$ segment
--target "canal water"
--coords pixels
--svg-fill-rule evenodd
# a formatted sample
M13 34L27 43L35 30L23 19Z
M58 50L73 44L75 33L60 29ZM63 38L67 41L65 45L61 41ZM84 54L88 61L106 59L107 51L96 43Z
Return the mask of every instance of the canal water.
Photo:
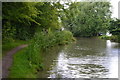
M77 41L68 45L64 46L58 46L54 47L49 50L48 50L42 55L44 56L43 63L44 64L43 66L45 67L43 71L40 71L39 76L41 78L118 78L118 52L120 49L120 44L116 43L117 42L112 42L109 40L104 40L97 38L77 38Z

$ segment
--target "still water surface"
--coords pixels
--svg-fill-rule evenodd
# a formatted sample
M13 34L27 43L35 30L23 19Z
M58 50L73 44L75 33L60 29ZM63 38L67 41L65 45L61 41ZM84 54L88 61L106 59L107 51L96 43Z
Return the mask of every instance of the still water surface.
M77 42L76 43L72 43L68 45L59 47L60 46L54 47L55 48L49 50L42 55L45 57L43 61L45 68L44 70L39 73L40 76L38 77L43 78L118 78L118 50L120 50L120 44L113 42L112 42L109 40L103 40L96 38L77 38Z

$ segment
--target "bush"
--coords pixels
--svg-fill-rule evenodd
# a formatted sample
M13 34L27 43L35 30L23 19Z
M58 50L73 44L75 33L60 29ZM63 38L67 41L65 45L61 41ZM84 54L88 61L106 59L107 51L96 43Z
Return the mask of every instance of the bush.
M110 40L116 42L120 42L120 35L114 35L110 37Z
M55 35L56 37L56 43L61 45L64 44L62 45L70 43L71 41L75 40L73 37L72 33L69 31L64 30L64 31L59 32Z
M41 65L42 60L42 56L41 55L42 51L43 51L49 48L50 47L60 44L58 45L62 45L67 44L73 41L74 40L75 40L73 37L72 33L68 31L63 31L55 32L49 31L48 33L44 32L40 31L42 32L37 32L34 37L31 41L31 43L28 47L27 51L28 57L28 61L29 59L30 64L38 65L40 69L42 67L42 63Z
M103 35L99 37L102 39L109 40L110 40L110 36Z
M34 53L36 53L36 54L36 56L38 52L39 54L40 50L44 50L52 46L60 44L65 44L71 42L73 40L73 36L71 32L67 31L53 32L49 31L48 33L42 32L37 32L34 37L34 38L31 42L32 44L28 47L31 49L27 50L30 52L28 53L34 54L34 55L32 55L32 58L35 54ZM37 62L36 60L35 62Z
M99 37L102 39L109 40L116 42L120 42L120 35L116 35L108 36L104 35Z

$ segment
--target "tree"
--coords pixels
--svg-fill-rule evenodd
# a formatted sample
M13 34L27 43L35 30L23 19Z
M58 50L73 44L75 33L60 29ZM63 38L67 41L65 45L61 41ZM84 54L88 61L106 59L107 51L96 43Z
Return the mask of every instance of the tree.
M120 35L120 19L114 19L116 20L112 19L110 22L110 26L109 29L110 33L112 33L114 35Z
M3 2L2 11L3 9L2 13L3 11L3 26L2 31L3 29L2 33L3 31L2 35L3 33L3 39L14 38L22 39L25 40L30 38L31 36L32 38L32 34L30 33L33 33L34 29L33 25L32 27L31 25L33 24L40 25L39 23L35 21L35 19L37 16L38 12L36 8L35 9L35 4L37 3L23 2ZM33 29L33 30L29 30L31 29L31 26Z
M40 27L42 29L47 29L45 30L50 29L54 29L52 30L57 29L59 29L61 27L60 24L58 17L59 15L58 11L58 7L57 6L59 5L55 5L58 3L54 4L56 3L44 2L43 5L38 5L42 3L38 3L37 2L36 7L39 11L39 14L37 16L39 17L36 18L37 22L39 22L41 24Z
M65 27L66 25L66 28L70 30L74 35L75 36L97 36L99 32L104 32L106 31L108 26L109 26L110 17L111 15L111 11L109 10L110 6L110 3L108 2L75 2L70 4L68 9L66 9L64 14L66 15L66 19L63 18L63 23Z
M22 40L27 40L32 38L37 30L41 30L39 31L45 30L47 32L51 30L53 30L60 29L61 27L61 23L59 19L60 13L59 15L60 10L62 7L60 3L59 2L55 3L47 2L31 2L33 3L29 2L12 2L8 3L6 2L4 3L3 4L3 8L2 6L3 14L3 39L8 39L9 41L10 37L12 39L17 39L15 38ZM39 28L41 29L38 29Z

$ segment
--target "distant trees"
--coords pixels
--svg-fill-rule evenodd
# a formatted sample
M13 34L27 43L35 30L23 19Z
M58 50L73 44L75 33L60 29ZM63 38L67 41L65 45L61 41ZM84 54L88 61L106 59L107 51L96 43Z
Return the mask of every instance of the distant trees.
M69 3L69 8L65 9L64 11L66 15L64 15L66 16L61 18L64 20L62 20L65 27L71 31L74 35L75 36L94 36L98 35L99 32L105 32L109 25L110 18L111 14L110 7L110 3L108 2L75 2L70 4Z
M120 43L120 19L111 19L109 29L110 33L112 33L112 35L110 39L113 41L118 42Z
M49 31L53 31L58 30L62 27L64 27L69 30L75 35L73 36L87 36L85 37L92 36L96 36L101 32L106 32L107 29L110 24L109 22L110 22L111 11L109 10L110 8L110 3L108 2L77 2L67 3L63 5L62 5L58 2L54 3L50 2L8 2L10 3L4 2L3 5L2 9L3 11L3 20L2 18L3 23L3 27L2 29L3 39L7 39L7 40L11 39L15 39L28 40L32 38L37 30L43 30L47 32ZM66 8L65 7L63 7L68 5L70 7Z
M109 30L111 34L112 33L114 35L120 35L120 19L114 19L116 20L112 19L110 22Z

